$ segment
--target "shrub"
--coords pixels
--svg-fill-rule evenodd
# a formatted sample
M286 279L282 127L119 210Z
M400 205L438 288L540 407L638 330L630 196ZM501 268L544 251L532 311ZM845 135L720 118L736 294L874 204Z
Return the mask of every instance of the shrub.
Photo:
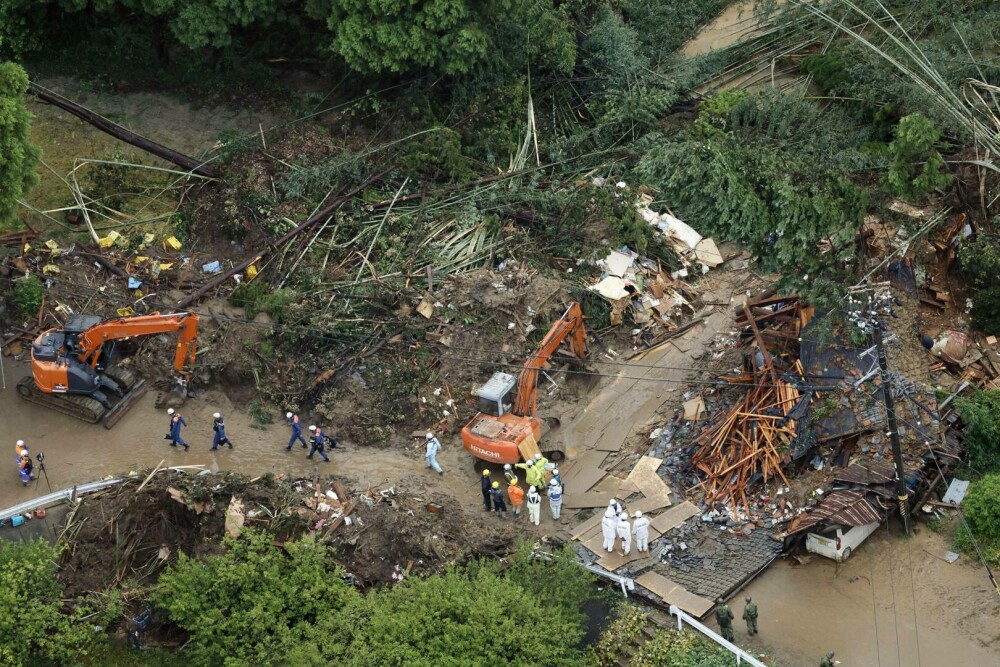
M972 482L962 503L962 510L974 536L981 539L990 540L1000 539L1000 474L989 474L979 480Z
M931 120L918 112L902 117L897 128L895 140L890 143L890 152L892 156L892 163L887 176L890 189L898 195L908 197L918 197L950 184L951 174L941 173L945 161L935 147L942 135Z
M960 398L956 400L956 405L965 424L964 436L965 458L966 464L979 473L988 472L1000 469L1000 391L978 392L968 398Z
M13 63L0 62L0 229L10 228L17 220L18 200L39 181L35 169L41 152L30 141L31 115L25 107L25 96L29 82L27 74L21 67ZM0 44L3 38L3 28L0 26ZM2 10L0 10L0 24L2 24Z
M93 626L109 622L117 610L109 609L96 609L84 604L78 604L68 613L63 612L62 586L57 578L56 548L42 540L23 542L3 540L0 544L0 608L8 612L0 615L0 664L14 666L48 664L74 664L80 656L85 655L95 639Z
M14 280L14 287L11 300L15 312L24 319L35 319L43 301L44 289L40 279L33 274Z

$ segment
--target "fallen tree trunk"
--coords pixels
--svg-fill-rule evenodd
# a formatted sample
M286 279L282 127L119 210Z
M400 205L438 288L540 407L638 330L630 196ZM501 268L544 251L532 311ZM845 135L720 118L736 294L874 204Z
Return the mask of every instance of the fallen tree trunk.
M217 172L202 161L180 153L139 135L53 92L43 89L35 84L30 84L30 92L43 101L66 111L106 133L120 140L163 159L197 175L210 178L217 177Z
M213 289L217 288L236 274L241 272L255 262L265 257L276 249L282 247L303 231L329 217L356 194L362 191L375 181L387 174L390 170L385 170L367 179L351 191L338 197L332 202L296 227L260 251L255 253L245 260L231 269L217 276L189 295L178 302L174 307L179 310L183 310Z

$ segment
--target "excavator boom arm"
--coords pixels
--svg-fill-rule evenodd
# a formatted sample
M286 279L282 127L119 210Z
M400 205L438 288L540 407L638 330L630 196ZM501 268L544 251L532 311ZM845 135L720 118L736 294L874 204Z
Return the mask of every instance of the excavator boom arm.
M174 358L174 369L180 374L184 372L186 366L193 363L195 358L195 346L199 317L196 313L182 312L163 315L157 312L146 315L120 318L104 321L82 332L78 340L78 353L80 359L92 365L96 363L97 358L103 345L106 341L140 336L144 336L176 331L180 331Z
M578 302L573 302L562 317L552 326L533 355L527 359L519 376L517 397L513 409L514 414L533 418L537 409L537 381L539 371L568 337L571 350L579 358L586 358L586 330L583 320L582 310Z

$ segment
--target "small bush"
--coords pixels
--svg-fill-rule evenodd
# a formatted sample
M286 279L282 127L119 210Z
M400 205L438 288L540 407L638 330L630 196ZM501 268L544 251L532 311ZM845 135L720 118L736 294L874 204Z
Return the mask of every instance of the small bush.
M990 472L1000 469L1000 391L978 392L971 397L956 399L956 405L965 424L964 438L965 460L967 465L979 473Z
M13 308L18 315L25 319L34 319L37 315L43 300L44 289L40 279L34 274L15 280L11 301Z
M991 474L971 483L965 498L962 503L962 510L973 534L978 538L990 540L1000 539L1000 474Z
M952 175L940 172L944 166L944 160L935 147L941 138L941 133L931 120L918 112L900 118L895 140L890 143L890 152L893 160L887 176L890 189L898 195L908 197L918 197L929 193L938 188L942 188L950 183Z

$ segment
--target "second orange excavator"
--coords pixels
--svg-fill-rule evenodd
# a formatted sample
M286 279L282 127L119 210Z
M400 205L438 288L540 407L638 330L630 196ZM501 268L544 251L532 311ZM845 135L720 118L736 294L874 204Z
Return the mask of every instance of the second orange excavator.
M107 320L91 315L71 315L62 329L51 329L41 334L32 342L32 376L24 377L17 385L18 394L25 399L91 423L101 422L110 429L124 414L132 403L145 392L145 381L137 378L129 369L111 365L116 340L179 331L173 366L176 374L173 380L175 390L185 392L194 358L199 316L189 311L170 314L157 313Z
M539 372L567 338L570 348L578 359L586 359L586 330L580 305L573 301L562 317L553 325L541 342L536 352L526 360L518 378L506 373L498 372L484 385L477 390L480 411L462 430L463 445L472 454L483 461L502 464L514 464L521 460L520 446L530 434L537 443L542 438L542 420L536 417L538 395L537 384ZM551 460L561 460L562 450L551 449L546 453ZM516 385L516 396L510 394Z

